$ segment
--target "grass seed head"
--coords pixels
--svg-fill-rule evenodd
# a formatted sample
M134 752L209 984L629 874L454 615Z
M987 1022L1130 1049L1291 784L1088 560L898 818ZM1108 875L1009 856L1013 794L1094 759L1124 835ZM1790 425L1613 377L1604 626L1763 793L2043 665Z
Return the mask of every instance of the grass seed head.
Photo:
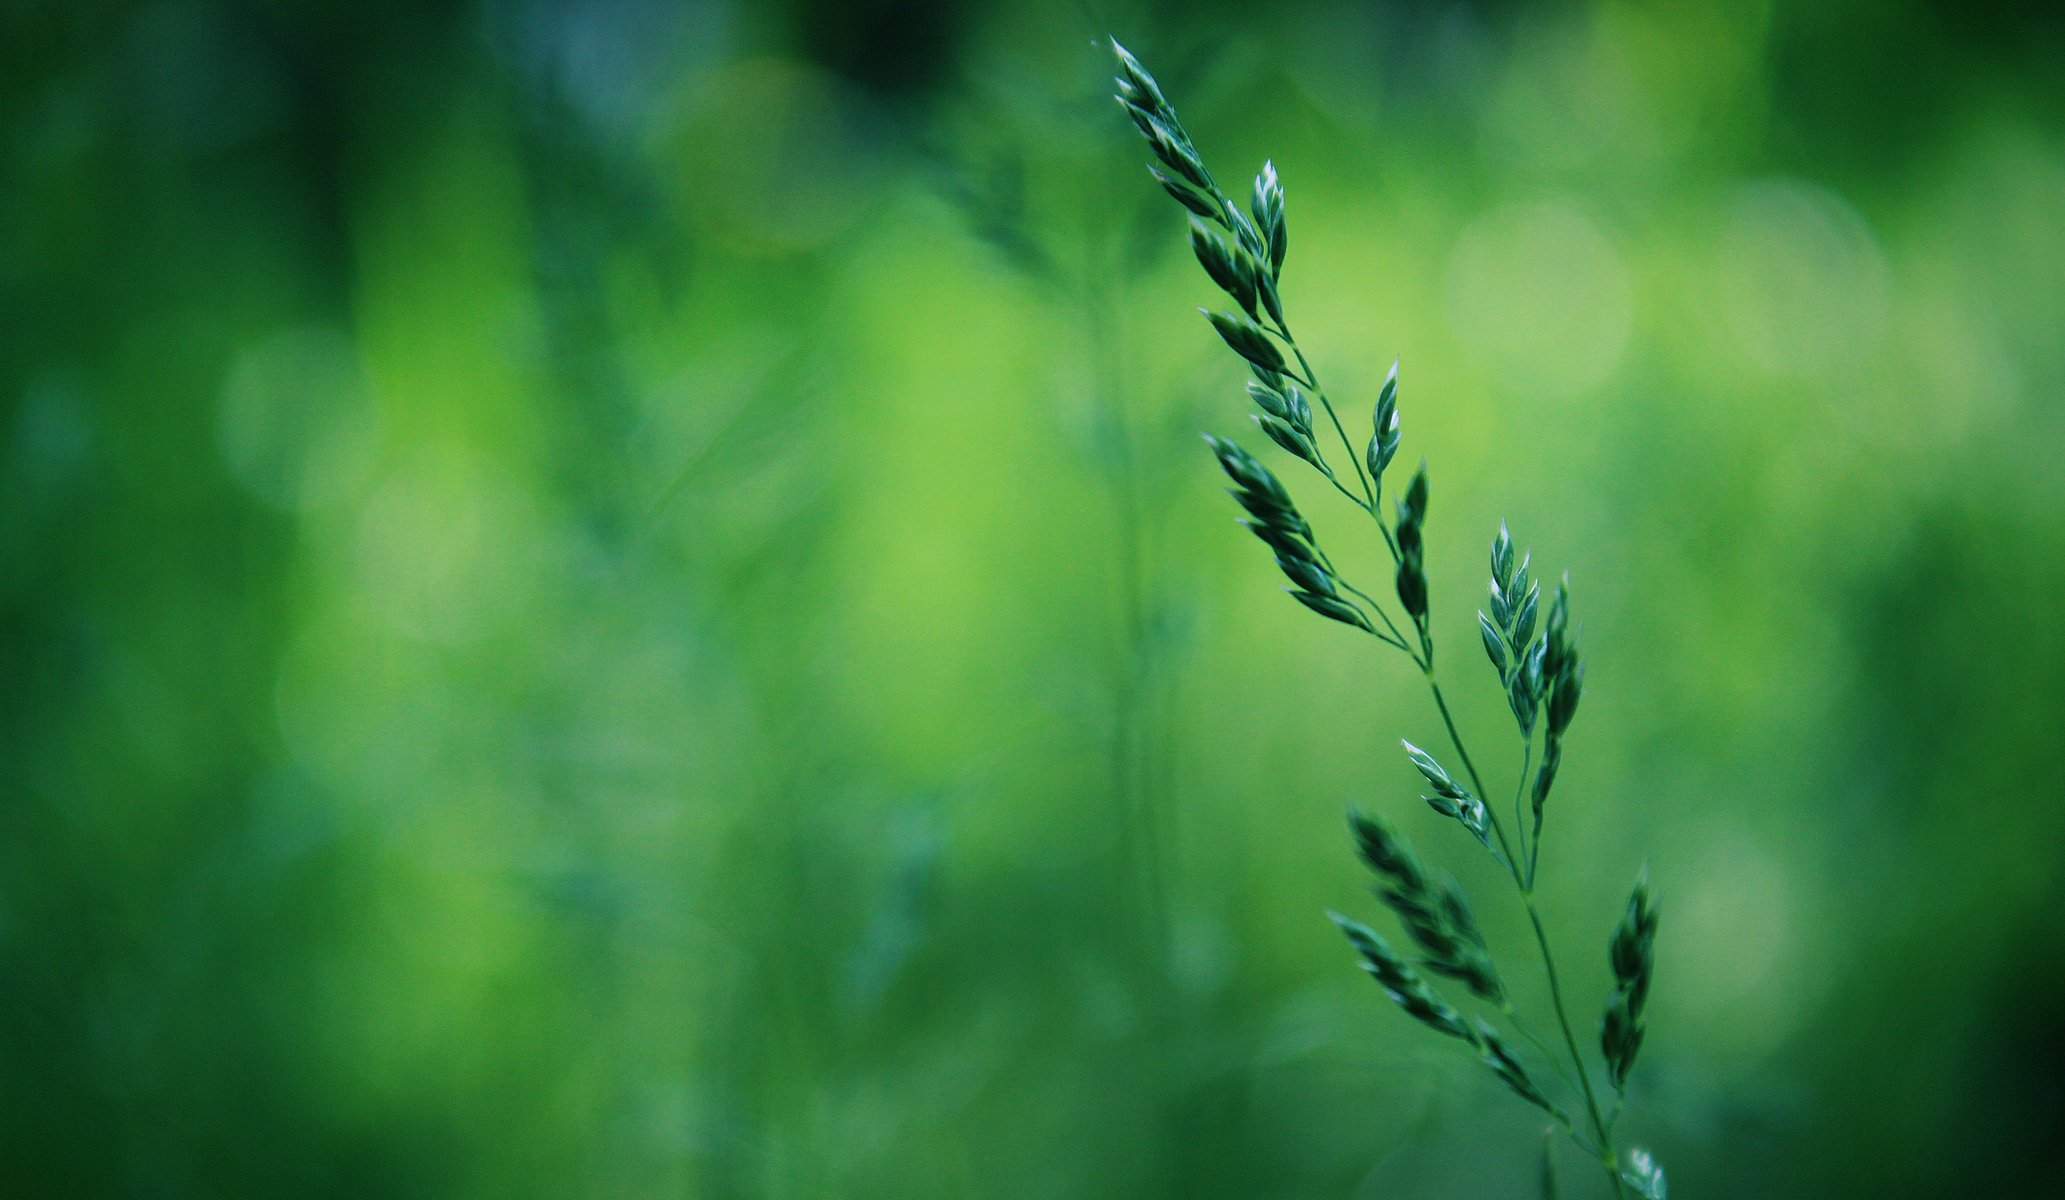
M1636 883L1623 916L1609 943L1609 959L1615 979L1615 989L1608 1002L1601 1027L1601 1048L1616 1090L1624 1090L1626 1078L1639 1052L1645 1033L1644 1015L1654 967L1654 944L1658 913L1647 883L1646 872Z
M1429 599L1424 563L1423 527L1428 497L1427 467L1423 462L1396 505L1395 537L1399 556L1395 583L1401 604L1421 630L1424 645Z
M1194 254L1212 280L1252 318L1257 315L1258 284L1259 268L1247 252L1236 247L1194 215L1190 221L1190 236Z
M1627 1155L1628 1164L1622 1172L1622 1178L1642 1200L1667 1200L1667 1188L1663 1170L1648 1151L1640 1148L1633 1148Z
M1475 1044L1475 1033L1458 1012L1439 997L1425 980L1373 930L1338 913L1329 913L1330 917L1341 929L1361 957L1364 968L1407 1015L1438 1032Z
M1287 251L1284 193L1272 162L1266 162L1255 178L1251 206L1254 222L1267 248L1271 278L1280 275Z
M1401 438L1401 429L1397 405L1399 363L1395 359L1381 388L1372 413L1373 434L1365 452L1365 464L1369 469L1373 483L1380 485L1382 475L1396 454Z
M1534 1082L1523 1064L1494 1026L1480 1018L1474 1022L1481 1059L1521 1099L1546 1111L1553 1111L1553 1107L1546 1096Z
M1422 963L1428 970L1463 983L1471 992L1493 1003L1502 1003L1505 995L1481 933L1459 885L1452 877L1435 884L1401 834L1381 819L1351 811L1349 819L1358 854L1378 880L1372 891L1399 919L1406 932L1425 955Z
M1419 636L1416 650L1380 602L1338 577L1281 480L1230 440L1206 437L1247 517L1242 523L1269 547L1294 599L1321 616L1362 629L1406 653L1425 674L1472 788L1485 790L1435 678L1425 539L1429 484L1425 461L1398 495L1389 525L1377 500L1401 442L1396 361L1374 401L1370 440L1354 446L1286 323L1278 287L1287 247L1284 193L1273 163L1265 162L1243 207L1220 190L1161 88L1135 58L1115 42L1117 97L1154 154L1153 177L1188 211L1192 251L1213 283L1233 301L1233 310L1205 313L1219 336L1249 366L1256 423L1276 445L1308 464L1378 523L1394 556L1396 595ZM1620 1190L1663 1200L1663 1173L1645 1153L1616 1158L1609 1117L1602 1115L1563 1005L1548 940L1536 918L1544 968L1591 1125L1586 1133L1543 1092L1496 1026L1467 1020L1429 985L1428 974L1458 981L1482 999L1512 1011L1465 893L1451 876L1432 877L1402 837L1382 820L1350 814L1357 852L1376 878L1374 892L1397 918L1421 957L1410 963L1372 929L1332 913L1369 973L1408 1016L1470 1046L1515 1094L1546 1111L1607 1170ZM1429 786L1426 803L1463 824L1506 870L1531 908L1544 805L1560 769L1564 737L1582 697L1584 670L1572 624L1567 579L1544 611L1530 559L1502 521L1490 549L1489 612L1479 612L1479 636L1522 734L1522 784L1526 783L1536 724L1546 726L1532 781L1534 837L1516 829L1517 844L1487 804L1427 753L1407 742L1407 753ZM1609 949L1616 984L1601 1023L1601 1044L1613 1086L1621 1093L1644 1036L1644 1011L1652 970L1655 907L1640 883ZM1327 461L1314 434L1313 402L1323 407L1355 470L1358 495ZM1553 1174L1544 1158L1544 1195L1554 1196Z
M1282 353L1255 321L1241 314L1200 309L1229 347L1256 368L1280 375L1286 366Z

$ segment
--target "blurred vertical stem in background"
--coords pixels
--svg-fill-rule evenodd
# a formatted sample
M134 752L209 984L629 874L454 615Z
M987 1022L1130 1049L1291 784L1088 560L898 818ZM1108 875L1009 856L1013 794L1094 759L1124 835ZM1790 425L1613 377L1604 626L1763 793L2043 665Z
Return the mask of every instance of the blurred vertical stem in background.
M1090 443L1087 456L1111 514L1119 606L1119 647L1110 674L1109 773L1124 856L1132 869L1142 955L1154 988L1166 981L1171 943L1174 827L1166 704L1171 687L1169 622L1164 603L1168 565L1158 540L1148 444L1141 434L1142 409L1126 382L1127 334L1124 319L1131 287L1124 261L1138 256L1145 227L1135 224L1117 238L1106 236L1107 220L1070 237L1051 234L1053 223L1028 213L1023 151L1009 132L989 132L988 163L950 162L945 190L972 230L1003 264L1078 325L1079 375L1088 382Z

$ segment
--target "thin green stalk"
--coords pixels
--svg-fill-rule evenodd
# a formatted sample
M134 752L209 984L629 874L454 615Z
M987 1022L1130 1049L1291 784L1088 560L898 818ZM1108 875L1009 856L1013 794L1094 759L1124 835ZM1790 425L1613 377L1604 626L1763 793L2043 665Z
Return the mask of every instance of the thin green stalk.
M1535 845L1530 846L1522 804L1531 765L1532 737L1528 735L1523 737L1523 756L1512 801L1517 836L1521 842L1523 855L1527 858L1526 882L1528 887L1532 887L1535 875L1535 857L1538 851L1538 838Z
M1335 568L1326 555L1315 546L1314 551L1320 562L1339 585L1368 604L1389 631L1388 636L1382 633L1376 634L1379 638L1418 660L1381 603L1346 580Z
M1379 502L1381 498L1381 478L1368 476L1361 465L1361 456L1347 434L1323 387L1317 382L1316 373L1290 331L1286 320L1273 322L1273 327L1297 360L1303 373L1287 372L1314 393L1319 399L1348 454L1364 496L1359 498L1342 486L1329 469L1323 472L1340 492L1371 516L1383 537L1394 564L1398 561L1399 551L1391 530L1383 518Z
M1279 319L1274 322L1276 331L1291 350L1304 374L1307 385L1319 399L1339 437L1366 498L1365 509L1373 512L1376 498L1371 483L1360 461L1360 453L1347 434L1325 391L1317 382L1316 373L1288 328L1287 320Z
M1335 472L1322 460L1318 465L1322 474L1342 496L1357 507L1370 512L1369 503L1362 497L1347 489L1339 480ZM1319 453L1315 446L1315 454Z
M1584 1068L1562 996L1559 976L1541 917L1531 889L1523 889L1522 894L1549 982L1553 1007L1567 1048L1575 1065L1589 1117L1598 1140L1599 1158L1615 1189L1616 1195L1625 1195L1625 1188L1618 1168L1617 1159L1588 1074Z
M1577 1082L1563 1062L1559 1053L1551 1048L1532 1028L1509 999L1501 1007L1501 1013L1527 1041L1539 1051L1574 1095L1580 1090ZM1611 1113L1608 1121L1610 1129L1612 1118Z
M1486 805L1486 813L1512 879L1523 900L1550 987L1552 1004L1596 1141L1591 1151L1599 1156L1613 1182L1618 1195L1625 1192L1615 1163L1609 1134L1574 1035L1563 998L1559 974L1533 892L1533 873L1531 864L1525 876L1495 808ZM1408 655L1420 665L1450 741L1479 796L1490 794L1470 754L1432 667L1407 649ZM1514 798L1516 822L1521 822L1520 836L1524 839L1524 824L1517 809L1525 787L1532 742L1528 741Z
M1560 977L1532 889L1532 879L1523 879L1496 811L1488 804L1486 810L1500 847L1508 859L1508 871L1519 890L1533 930L1550 989L1553 1009L1576 1075L1598 1146L1600 1159L1620 1196L1625 1194L1609 1136L1569 1020L1560 983ZM1481 776L1469 754L1439 684L1431 669L1423 671L1450 739L1479 796L1487 795Z
M1451 742L1480 798L1489 794L1465 746L1441 688L1430 664L1422 662L1422 671L1431 691ZM1495 808L1487 803L1485 807L1488 819L1498 841L1500 849L1507 859L1508 871L1517 886L1525 893L1526 887L1522 880L1502 823Z

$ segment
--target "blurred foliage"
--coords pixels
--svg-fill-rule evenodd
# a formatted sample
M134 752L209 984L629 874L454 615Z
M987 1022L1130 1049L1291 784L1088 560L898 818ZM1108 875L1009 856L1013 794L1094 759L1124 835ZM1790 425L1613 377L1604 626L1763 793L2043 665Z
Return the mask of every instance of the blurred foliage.
M1337 393L1366 396L1401 355L1407 452L1432 459L1434 611L1465 723L1499 719L1468 621L1496 520L1573 576L1593 663L1565 769L1547 893L1578 996L1603 997L1620 888L1646 857L1664 901L1639 1127L1685 1196L2065 1196L2065 881L2058 725L2065 708L2065 78L2059 13L2009 4L1810 2L915 6L876 0L489 0L472 4L27 1L0 11L0 1192L24 1196L1457 1197L1518 1195L1534 1174L1527 1112L1396 1018L1320 915L1358 900L1338 813L1352 799L1441 837L1379 727L1433 732L1416 681L1277 596L1193 434L1240 432L1240 381L1188 305L1208 298L1104 80L1107 30L1151 57L1215 163L1280 166L1294 218L1287 286ZM1484 903L1493 945L1514 945L1521 914Z

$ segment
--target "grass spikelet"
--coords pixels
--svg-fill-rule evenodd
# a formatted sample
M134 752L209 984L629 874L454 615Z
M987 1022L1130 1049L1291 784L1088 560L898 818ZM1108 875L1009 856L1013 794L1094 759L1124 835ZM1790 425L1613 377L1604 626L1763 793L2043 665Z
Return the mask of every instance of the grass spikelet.
M1477 1041L1475 1033L1458 1012L1439 997L1420 975L1378 934L1366 926L1338 913L1329 913L1362 958L1364 969L1372 975L1387 994L1407 1015L1437 1031L1473 1044Z
M1647 1200L1667 1200L1667 1187L1663 1170L1647 1150L1636 1148L1628 1153L1628 1164L1621 1177L1635 1195Z
M1405 930L1425 956L1421 964L1431 971L1464 984L1472 993L1495 1004L1502 1004L1506 996L1472 912L1454 879L1446 878L1437 886L1403 837L1382 820L1351 811L1350 824L1360 857L1378 878L1374 893L1396 914Z
M1475 1023L1482 1060L1507 1087L1523 1100L1543 1110L1553 1112L1553 1106L1543 1092L1535 1084L1520 1059L1516 1056L1495 1027L1480 1018Z
M1642 1045L1645 1032L1644 1013L1654 966L1654 943L1658 914L1644 875L1635 885L1622 919L1609 944L1609 958L1616 984L1602 1020L1601 1045L1609 1076L1617 1092L1624 1092L1627 1076Z

